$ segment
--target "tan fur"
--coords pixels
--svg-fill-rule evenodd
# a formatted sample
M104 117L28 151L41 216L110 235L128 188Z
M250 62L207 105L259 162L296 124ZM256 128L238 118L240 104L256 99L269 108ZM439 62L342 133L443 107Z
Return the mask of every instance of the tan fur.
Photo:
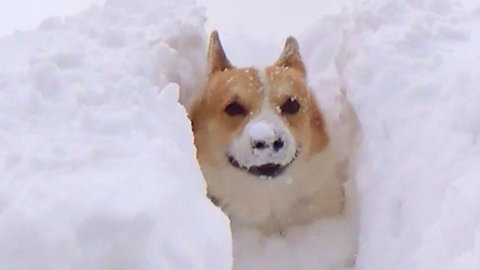
M251 68L234 68L226 57L216 32L211 34L208 56L209 65L207 82L197 98L190 108L189 113L192 123L198 160L207 183L209 196L214 197L220 206L234 224L256 227L266 233L283 231L294 225L306 224L318 218L341 214L344 204L344 193L341 179L336 173L336 164L330 147L323 117L312 93L307 87L305 71L296 40L292 38L287 39L283 53L275 64L261 71ZM257 115L266 106L275 112L290 95L296 97L301 106L299 112L293 115L280 115L284 124L301 146L300 154L287 169L284 177L269 179L262 179L244 172L228 163L225 153L226 148L243 130L247 123ZM237 101L245 107L248 113L245 117L239 116L231 117L224 112L225 107L232 101Z

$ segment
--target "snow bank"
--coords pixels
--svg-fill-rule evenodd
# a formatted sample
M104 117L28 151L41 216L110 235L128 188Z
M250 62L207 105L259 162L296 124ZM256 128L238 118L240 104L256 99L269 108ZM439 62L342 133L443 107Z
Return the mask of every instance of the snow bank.
M77 16L62 19L53 17L43 22L37 31L18 33L0 39L0 176L0 269L231 269L231 244L228 220L205 196L205 185L196 161L190 125L183 108L178 103L178 83L185 85L198 80L201 62L204 56L203 12L190 1L107 1L106 6L93 8Z
M361 201L358 269L480 269L480 148L480 92L478 88L480 81L479 71L474 68L480 62L480 36L478 15L479 5L471 7L468 2L446 1L405 2L389 1L372 1L356 11L351 43L345 46L358 49L349 52L351 59L346 61L342 75L362 122L364 134L364 142L356 170L356 180Z

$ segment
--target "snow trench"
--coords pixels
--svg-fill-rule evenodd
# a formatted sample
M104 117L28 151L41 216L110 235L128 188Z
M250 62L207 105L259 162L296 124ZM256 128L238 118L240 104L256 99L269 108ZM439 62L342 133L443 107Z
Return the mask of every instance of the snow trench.
M17 32L0 39L0 269L233 269L346 269L371 270L480 269L480 76L476 68L480 63L480 5L475 1L408 1L319 1L313 4L306 0L293 1L232 1L233 9L211 0L203 0L206 10L194 1L110 0L103 7L95 6L75 16L47 18L35 31ZM295 228L285 235L265 238L254 231L243 231L231 236L228 219L205 197L205 185L196 160L190 124L181 103L188 103L204 78L206 29L218 28L227 53L235 65L265 65L273 62L287 35L297 36L307 68L309 82L332 128L341 128L343 93L355 109L362 131L362 141L351 162L348 201L351 211L344 217L322 220L304 228Z

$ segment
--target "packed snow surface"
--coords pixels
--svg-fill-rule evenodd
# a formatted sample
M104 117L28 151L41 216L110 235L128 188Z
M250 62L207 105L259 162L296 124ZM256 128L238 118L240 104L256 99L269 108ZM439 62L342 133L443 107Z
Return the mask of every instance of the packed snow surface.
M177 102L179 85L181 102L187 103L201 83L205 60L204 11L191 1L113 0L72 17L46 19L36 31L18 33L0 38L0 205L0 269L230 269L233 255L234 269L257 269L468 270L480 270L480 88L480 3L474 0L298 1L276 0L200 1L206 5L207 30L218 29L227 54L235 66L271 64L280 53L283 41L289 35L297 36L307 68L309 81L332 128L342 129L341 96L345 93L357 112L363 138L351 165L348 198L349 211L345 217L321 220L310 226L296 228L283 234L264 237L253 231L236 231L233 236L233 252L228 220L205 198L205 186L197 164L188 121L184 110Z

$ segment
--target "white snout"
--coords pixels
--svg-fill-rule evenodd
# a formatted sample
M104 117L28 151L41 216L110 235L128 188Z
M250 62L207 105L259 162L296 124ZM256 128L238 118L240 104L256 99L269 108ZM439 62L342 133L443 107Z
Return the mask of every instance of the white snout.
M253 166L260 166L266 164L274 164L285 165L290 163L295 157L297 150L296 141L282 119L270 111L264 111L246 125L241 135L234 140L229 146L227 150L227 154L232 157L243 167L249 168Z

